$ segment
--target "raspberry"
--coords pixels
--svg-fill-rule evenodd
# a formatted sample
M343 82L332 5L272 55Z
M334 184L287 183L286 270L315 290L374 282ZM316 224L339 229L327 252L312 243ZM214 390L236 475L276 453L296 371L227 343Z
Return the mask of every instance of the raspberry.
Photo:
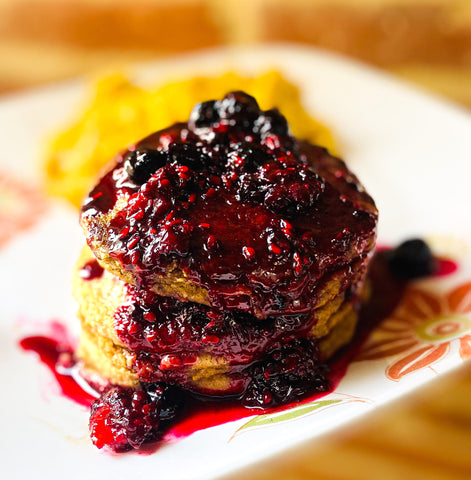
M114 386L107 389L92 405L89 426L92 441L95 446L99 448L107 447L116 452L120 452L132 449L137 449L144 443L155 439L157 435L160 421L160 397L150 398L146 392L118 386Z

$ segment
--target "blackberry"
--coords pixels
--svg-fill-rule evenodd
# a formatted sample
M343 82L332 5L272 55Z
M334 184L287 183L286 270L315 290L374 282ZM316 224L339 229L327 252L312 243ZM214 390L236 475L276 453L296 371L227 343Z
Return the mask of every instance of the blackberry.
M185 166L195 171L201 171L205 169L209 163L209 159L200 149L189 143L173 143L169 146L168 153L172 163Z
M251 408L266 408L299 400L305 395L309 393L326 391L330 386L325 376L326 368L320 363L317 343L304 339L298 339L282 345L272 351L266 360L257 364L253 368L252 380L247 388L242 401L245 406Z
M236 198L240 201L245 202L249 201L253 203L258 203L263 201L264 192L266 188L260 181L259 177L251 173L243 173L238 179L236 184L237 186L236 194Z
M270 163L273 162L273 158L266 150L251 143L242 142L234 145L234 150L229 154L229 158L236 159L236 161L230 161L231 167L239 168L245 172L254 173L261 167Z
M207 102L203 102L196 105L191 112L188 124L191 129L209 127L213 125L219 121L219 113L217 109L217 101L208 101Z
M156 402L160 402L160 418L162 422L166 422L173 421L183 407L186 401L186 394L178 387L161 383L152 383L150 384L143 384L143 387L151 399Z
M258 133L262 136L270 134L274 134L280 136L285 136L289 135L289 129L287 121L285 117L276 109L272 109L262 113L255 122L254 131Z
M309 170L297 173L287 169L279 172L276 176L272 184L268 189L265 195L264 204L272 211L290 217L306 212L315 205L317 199L324 189L324 184L320 178L315 174Z

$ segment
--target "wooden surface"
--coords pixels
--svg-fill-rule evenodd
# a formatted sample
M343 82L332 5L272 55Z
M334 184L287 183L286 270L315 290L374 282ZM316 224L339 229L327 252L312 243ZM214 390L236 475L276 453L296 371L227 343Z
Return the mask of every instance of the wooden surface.
M265 461L225 478L225 480L306 480L310 479L323 480L417 480L463 480L471 478L471 362L455 373L440 379L410 396L384 407L380 411L342 428L340 432L325 436Z
M327 47L373 63L471 108L471 2L463 0L338 0L334 2L299 0L284 2L280 0L180 0L176 1L140 0L0 0L0 92L8 92L86 73L112 65L117 66L193 49L229 43L275 40L295 41ZM337 433L285 453L239 473L229 479L266 480L282 480L437 479L471 479L471 367L469 363L459 371L419 391L413 396L386 407Z
M0 93L79 75L110 65L122 66L133 62L200 48L232 43L279 41L300 42L334 50L380 66L471 107L471 1L467 0L157 0L0 0Z

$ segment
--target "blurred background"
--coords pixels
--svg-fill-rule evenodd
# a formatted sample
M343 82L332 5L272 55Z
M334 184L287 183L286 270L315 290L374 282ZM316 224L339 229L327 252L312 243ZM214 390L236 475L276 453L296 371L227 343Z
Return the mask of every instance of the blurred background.
M464 0L127 0L0 0L0 95L92 72L107 66L124 66L134 62L166 57L203 48L259 42L292 42L329 49L374 65L446 97L471 109L471 1ZM426 388L407 401L385 408L379 413L319 442L315 442L249 469L234 477L254 480L271 479L301 480L315 478L320 480L381 479L471 479L471 370L469 365L445 380Z
M165 0L0 0L0 92L6 92L85 73L106 63L125 63L220 45L286 41L318 46L346 54L386 69L471 107L471 2L466 0Z

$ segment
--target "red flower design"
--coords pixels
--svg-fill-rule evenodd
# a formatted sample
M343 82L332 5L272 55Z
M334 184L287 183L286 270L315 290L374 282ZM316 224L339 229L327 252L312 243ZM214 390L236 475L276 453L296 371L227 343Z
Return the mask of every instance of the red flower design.
M358 360L364 360L384 358L393 356L397 358L387 367L386 372L387 377L396 381L410 373L429 366L443 358L447 355L453 343L458 343L460 358L465 359L471 357L471 282L461 285L454 289L446 295L437 295L419 288L412 287L407 290L401 303L392 316L376 329L361 351Z
M46 209L46 202L40 193L33 188L13 179L8 176L0 174L0 247L4 244L16 234L32 226Z

